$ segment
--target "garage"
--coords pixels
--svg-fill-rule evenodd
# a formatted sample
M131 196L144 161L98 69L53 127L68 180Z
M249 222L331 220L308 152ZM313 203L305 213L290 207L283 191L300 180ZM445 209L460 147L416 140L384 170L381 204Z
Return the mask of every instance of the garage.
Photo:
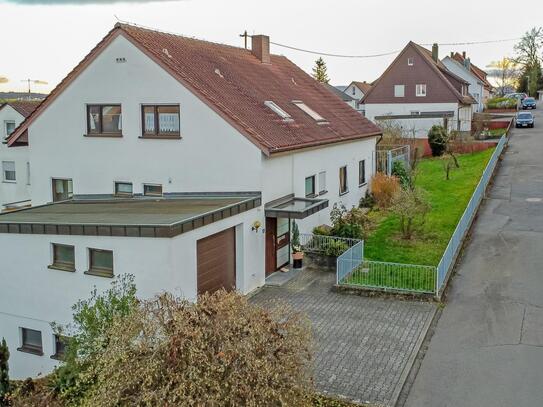
M197 286L198 294L215 291L221 288L232 290L236 288L236 257L235 234L235 228L233 227L207 237L197 241Z

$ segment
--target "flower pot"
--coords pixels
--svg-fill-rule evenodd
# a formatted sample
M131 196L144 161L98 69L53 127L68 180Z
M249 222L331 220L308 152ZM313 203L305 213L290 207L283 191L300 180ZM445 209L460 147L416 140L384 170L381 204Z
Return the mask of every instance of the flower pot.
M292 254L293 264L293 268L296 269L302 268L303 258L303 252L295 252Z

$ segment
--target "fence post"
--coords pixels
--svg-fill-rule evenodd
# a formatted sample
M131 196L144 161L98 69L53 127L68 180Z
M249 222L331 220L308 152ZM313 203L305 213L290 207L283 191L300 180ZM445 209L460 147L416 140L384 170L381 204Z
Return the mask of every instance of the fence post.
M392 172L392 151L390 150L388 151L387 152L387 175L390 176L391 176Z

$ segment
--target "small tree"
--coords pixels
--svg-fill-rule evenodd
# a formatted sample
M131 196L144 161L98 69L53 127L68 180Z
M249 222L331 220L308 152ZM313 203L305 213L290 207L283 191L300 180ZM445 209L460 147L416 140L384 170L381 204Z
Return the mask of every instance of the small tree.
M10 390L9 373L9 365L8 363L10 355L8 347L4 337L0 343L0 405L3 405L5 397L9 394Z
M426 214L430 211L431 207L424 195L422 190L418 188L412 189L402 189L394 196L390 210L398 216L400 220L400 229L403 239L411 239L414 233L418 228L422 227L425 221Z
M292 227L292 233L291 244L292 252L295 253L300 252L302 249L300 241L300 236L299 229L297 223L293 220Z
M432 152L432 156L436 157L441 156L445 153L447 146L448 141L448 137L446 129L442 126L438 125L433 125L429 131L428 136L428 142L430 146Z
M313 76L318 82L325 83L329 83L329 78L327 74L327 69L326 64L322 57L319 57L315 62L315 66L313 69Z

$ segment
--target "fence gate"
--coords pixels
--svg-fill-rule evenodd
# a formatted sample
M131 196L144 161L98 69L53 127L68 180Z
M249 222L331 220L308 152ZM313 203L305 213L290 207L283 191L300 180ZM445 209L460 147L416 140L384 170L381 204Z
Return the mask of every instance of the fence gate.
M410 153L411 153L409 145L405 145L392 148L388 148L384 146L385 148L375 151L375 167L377 172L381 172L391 176L394 162L399 161L403 162L406 169L410 169Z

